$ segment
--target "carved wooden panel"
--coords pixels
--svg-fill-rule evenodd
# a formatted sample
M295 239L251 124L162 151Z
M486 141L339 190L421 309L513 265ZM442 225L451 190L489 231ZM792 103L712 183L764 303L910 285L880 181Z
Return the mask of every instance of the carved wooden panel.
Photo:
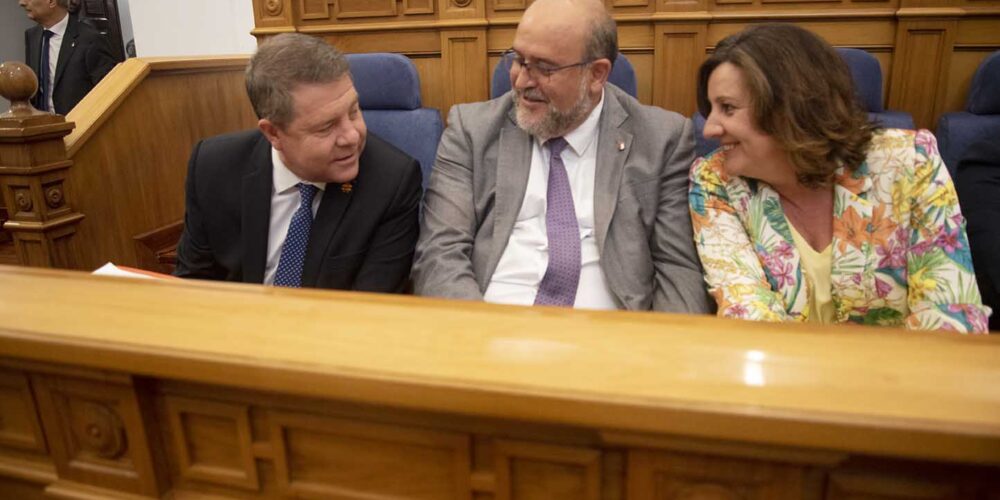
M527 8L527 0L492 0L493 11L506 11L523 10Z
M917 126L923 128L934 128L936 119L944 105L949 67L954 37L957 25L957 21L899 21L896 45L897 54L894 60L889 99L890 109L902 109L911 113Z
M629 463L627 477L628 499L633 500L763 500L802 499L804 491L804 475L801 467L764 462L701 455L641 450L630 450L628 459Z
M955 500L962 498L957 487L953 485L932 482L910 477L881 477L871 474L839 473L835 472L830 475L826 496L826 500Z
M174 397L167 397L165 402L168 414L170 431L174 438L175 450L182 478L255 490L259 488L258 476L252 448L248 406L218 403Z
M329 5L335 0L298 0L301 19L306 20L330 19Z
M463 30L461 31L441 31L441 37L445 95L451 97L453 103L474 102L488 99L487 60L486 41L485 30ZM443 116L447 116L447 110L441 109Z
M670 24L657 25L657 35L655 39L655 60L657 65L654 71L653 88L654 104L689 117L696 109L697 72L698 68L706 56L705 51L707 32L705 25L701 24L682 25Z
M470 441L467 435L399 426L369 423L346 419L274 412L270 417L271 426L270 435L274 443L277 480L280 488L288 495L365 500L378 498L442 500L468 498L470 494Z
M43 434L38 419L34 401L27 378L21 373L5 370L0 372L0 445L18 448L32 451L45 452L46 446Z
M262 28L289 26L293 25L291 0L261 0L254 2L254 11L256 26Z
M498 440L495 446L496 482L496 500L598 500L601 496L601 454L598 450L514 441Z
M433 14L435 9L435 0L402 0L403 4L403 14L407 15L424 14Z
M132 386L109 382L103 383L52 376L32 376L32 381L42 421L59 477L71 481L140 494L159 496L161 483L157 477L139 403Z
M397 14L395 0L340 0L334 3L335 9L335 15L337 19L344 19L393 16ZM423 2L429 2L431 0L420 0Z

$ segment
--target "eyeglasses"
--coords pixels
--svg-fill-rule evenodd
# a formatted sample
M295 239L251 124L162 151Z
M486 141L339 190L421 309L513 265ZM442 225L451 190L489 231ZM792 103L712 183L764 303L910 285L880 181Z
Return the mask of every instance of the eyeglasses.
M593 59L579 62L562 66L554 66L540 62L529 63L519 54L513 49L509 49L502 54L502 60L506 68L518 70L524 70L528 72L528 76L533 80L547 80L555 73L562 70L588 65L594 61Z

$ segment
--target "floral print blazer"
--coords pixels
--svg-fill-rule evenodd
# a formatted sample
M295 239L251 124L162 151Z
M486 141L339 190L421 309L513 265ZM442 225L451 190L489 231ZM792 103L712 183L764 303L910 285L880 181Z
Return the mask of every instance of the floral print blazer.
M939 155L934 135L927 131L884 129L875 133L865 161L852 173L841 167L835 174L831 282L837 322L898 326L916 329L945 329L963 332L985 332L990 309L982 305L975 278L966 233L954 186ZM773 321L805 321L811 295L777 192L766 183L741 177L729 178L723 171L725 152L718 150L692 164L689 198L695 239L709 288L718 303L718 316Z

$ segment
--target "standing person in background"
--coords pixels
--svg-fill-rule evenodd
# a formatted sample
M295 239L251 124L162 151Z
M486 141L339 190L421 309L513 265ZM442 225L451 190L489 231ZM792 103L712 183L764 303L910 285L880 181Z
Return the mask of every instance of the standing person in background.
M698 104L706 118L705 137L718 139L723 146L692 165L690 203L696 242L710 290L718 302L718 316L773 321L841 322L985 333L989 308L982 305L955 190L930 131L876 129L857 102L848 68L833 48L813 33L790 24L756 25L723 40L699 71Z
M27 62L39 79L39 88L32 103L37 109L65 115L116 65L108 40L91 26L80 22L77 18L69 13L69 0L19 0L19 4L38 25L25 31L25 57Z

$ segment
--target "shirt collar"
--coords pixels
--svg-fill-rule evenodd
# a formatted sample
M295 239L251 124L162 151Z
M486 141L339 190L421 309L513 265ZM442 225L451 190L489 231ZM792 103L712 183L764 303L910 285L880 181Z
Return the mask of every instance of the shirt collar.
M274 192L280 194L295 188L298 183L305 183L314 185L321 191L325 191L326 183L318 182L311 182L302 180L289 170L282 160L278 151L272 147L271 150L271 156L273 168L273 184Z
M58 22L49 28L43 28L52 32L56 35L60 36L64 35L68 25L70 14L67 14Z
M598 103L590 113L587 118L582 124L572 131L564 135L563 138L578 156L582 156L594 142L597 136L598 124L604 101L604 92L602 88L601 96Z

